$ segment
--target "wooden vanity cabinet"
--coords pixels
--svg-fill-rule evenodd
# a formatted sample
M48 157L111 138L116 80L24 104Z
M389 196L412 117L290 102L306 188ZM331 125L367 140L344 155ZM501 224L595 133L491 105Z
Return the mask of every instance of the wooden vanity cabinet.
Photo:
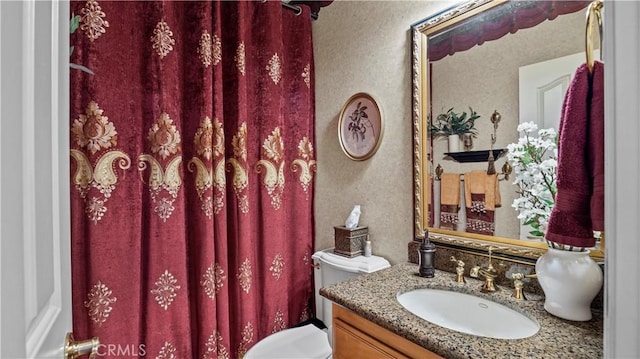
M418 358L422 359L443 358L436 354L388 330L360 316L341 306L333 304L333 359L373 358Z

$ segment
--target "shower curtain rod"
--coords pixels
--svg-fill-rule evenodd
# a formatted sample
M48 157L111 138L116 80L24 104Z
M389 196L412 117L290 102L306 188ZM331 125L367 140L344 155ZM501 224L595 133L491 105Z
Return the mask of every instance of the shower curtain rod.
M294 1L292 0L281 0L281 4L283 7L292 11L296 14L294 15L299 15L303 12L301 6L292 4L290 3ZM312 10L310 15L313 21L318 19L318 13L313 11ZM269 0L262 0L260 1L264 3L265 2Z
M297 15L300 15L302 12L302 10L300 6L292 5L288 3L289 2L284 0L282 1L281 2L282 6L290 10L295 11L293 12Z
M282 6L294 12L296 14L294 15L299 15L303 12L301 6L291 4L292 0L281 0L281 2ZM312 10L310 15L313 21L318 19L318 13L313 11Z

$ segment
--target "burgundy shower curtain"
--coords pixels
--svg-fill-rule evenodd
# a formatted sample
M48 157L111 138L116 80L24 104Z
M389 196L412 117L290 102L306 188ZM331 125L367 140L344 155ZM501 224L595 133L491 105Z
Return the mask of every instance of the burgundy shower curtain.
M89 68L94 74L71 69L71 132L73 328L77 338L99 336L102 344L97 354L103 357L145 356L155 358L239 358L261 338L310 318L313 298L311 255L313 250L314 107L311 26L307 7L300 17L281 7L280 2L102 1L72 1L71 11L80 17L79 29L71 34L71 62Z

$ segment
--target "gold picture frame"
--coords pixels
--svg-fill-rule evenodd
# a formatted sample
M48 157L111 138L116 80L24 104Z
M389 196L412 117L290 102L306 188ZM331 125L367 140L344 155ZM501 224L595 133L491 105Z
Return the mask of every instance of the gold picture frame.
M361 92L355 94L348 99L341 110L338 123L338 136L341 147L344 153L351 159L357 161L363 161L373 156L378 149L380 145L384 130L383 118L381 109L374 97L367 93Z

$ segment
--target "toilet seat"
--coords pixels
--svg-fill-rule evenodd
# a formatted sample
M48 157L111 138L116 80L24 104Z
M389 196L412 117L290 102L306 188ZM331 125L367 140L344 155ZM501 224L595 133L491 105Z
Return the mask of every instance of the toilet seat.
M271 335L260 341L248 351L244 357L246 359L323 359L331 358L332 353L332 349L329 343L327 333L312 324L309 324L304 326L287 329Z
M314 281L317 319L329 327L326 332L312 324L288 329L266 337L254 345L245 355L244 359L330 359L332 355L331 339L332 305L330 300L322 297L319 293L320 288L347 280L355 276L370 273L390 267L390 263L384 258L377 256L366 257L362 256L348 258L333 253L333 248L318 251L312 256L314 263Z

